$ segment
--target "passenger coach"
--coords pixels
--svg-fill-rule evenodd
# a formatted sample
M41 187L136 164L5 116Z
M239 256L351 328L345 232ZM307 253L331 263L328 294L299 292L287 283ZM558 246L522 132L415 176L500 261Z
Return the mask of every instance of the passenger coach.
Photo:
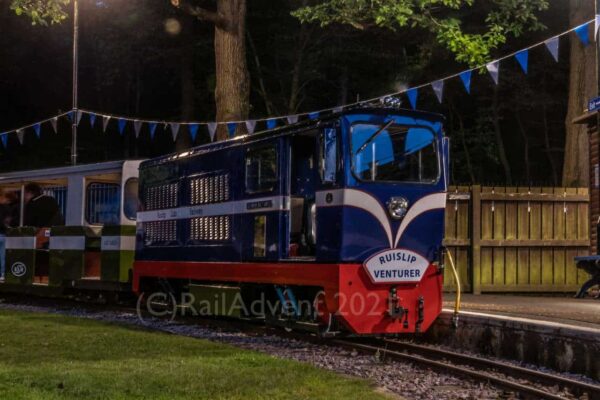
M130 292L135 240L136 215L138 208L138 173L140 161L115 161L95 164L8 173L0 173L0 188L16 202L17 220L13 221L6 238L6 266L5 279L0 282L0 291L27 292L46 295L81 294L110 294ZM24 200L24 186L29 183L38 183L42 188L44 193L57 201L65 220L65 226L33 227L23 226L25 205Z
M262 299L278 301L291 307L257 312L245 307L214 307L212 314L267 318L281 323L313 325L322 330L346 330L357 334L409 333L427 330L442 310L442 270L441 259L448 170L448 141L443 137L442 116L414 111L390 109L356 109L322 119L199 147L142 163L140 170L141 211L138 215L138 234L133 286L138 293L168 290L176 297L191 292L196 306L219 299L232 306L240 297L245 305ZM302 302L314 305L315 309L302 308Z

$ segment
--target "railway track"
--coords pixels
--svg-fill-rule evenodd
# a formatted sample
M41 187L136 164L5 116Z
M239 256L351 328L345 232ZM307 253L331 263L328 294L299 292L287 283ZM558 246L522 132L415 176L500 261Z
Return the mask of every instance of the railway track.
M426 367L472 379L489 383L503 389L516 392L529 398L556 400L564 400L569 397L564 397L557 394L557 388L561 388L578 397L585 396L591 400L600 399L600 386L587 383L510 364L432 347L388 339L356 342L352 340L333 340L332 343L359 351L378 354L380 358L387 358L399 361L407 361ZM536 382L550 389L543 389L531 386L529 382Z

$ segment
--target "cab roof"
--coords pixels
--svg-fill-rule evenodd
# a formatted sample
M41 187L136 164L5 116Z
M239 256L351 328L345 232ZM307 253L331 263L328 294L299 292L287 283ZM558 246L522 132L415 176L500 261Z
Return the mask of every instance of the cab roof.
M214 143L210 143L198 146L183 152L173 153L146 161L139 168L149 167L192 157L214 151L247 144L260 141L294 134L299 131L303 131L310 127L318 127L321 125L340 118L346 115L359 115L363 114L378 115L396 115L444 123L445 119L443 115L436 113L398 108L380 107L363 107L361 108L354 108L335 113L331 113L319 118L304 120L291 125L287 125L268 130L259 131L257 132Z

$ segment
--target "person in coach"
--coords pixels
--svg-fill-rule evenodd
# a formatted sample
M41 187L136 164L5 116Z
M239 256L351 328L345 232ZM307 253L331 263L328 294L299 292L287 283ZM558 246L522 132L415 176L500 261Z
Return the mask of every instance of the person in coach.
M43 194L41 187L36 183L28 183L24 189L25 210L24 217L24 226L29 226L39 228L56 226L60 226L64 225L64 219L57 202L53 197Z

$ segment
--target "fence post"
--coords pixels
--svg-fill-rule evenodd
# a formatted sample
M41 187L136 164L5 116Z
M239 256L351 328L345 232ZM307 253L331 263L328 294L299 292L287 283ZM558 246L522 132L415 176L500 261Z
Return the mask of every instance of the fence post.
M471 250L472 270L473 294L477 295L481 295L481 248L480 244L481 238L481 186L475 184L471 189Z

